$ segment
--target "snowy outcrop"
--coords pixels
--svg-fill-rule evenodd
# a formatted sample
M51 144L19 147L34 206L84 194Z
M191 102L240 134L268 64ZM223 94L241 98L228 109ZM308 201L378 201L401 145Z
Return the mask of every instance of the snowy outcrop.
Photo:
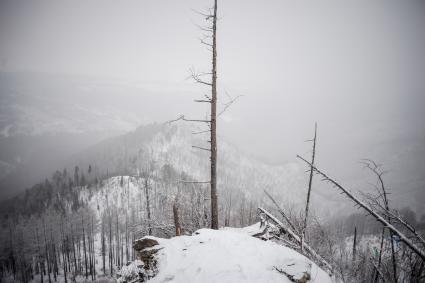
M323 283L333 282L330 276L307 258L293 250L270 241L263 241L249 235L255 231L256 225L246 229L225 229L221 230L201 229L197 231L191 236L183 236L166 239L151 237L140 240L148 239L157 241L159 245L143 248L150 251L155 250L154 256L157 275L147 282L172 282L181 283L200 282L204 283L217 282L317 282Z

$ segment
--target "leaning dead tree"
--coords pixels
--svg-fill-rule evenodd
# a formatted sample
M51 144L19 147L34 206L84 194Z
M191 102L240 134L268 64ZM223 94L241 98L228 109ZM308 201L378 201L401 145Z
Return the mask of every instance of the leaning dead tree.
M288 236L289 240L296 243L296 245L303 245L303 249L305 254L323 268L329 273L332 274L333 270L332 266L321 256L311 247L306 243L301 241L300 236L293 230L285 225L265 209L261 207L258 208L259 213L263 215L266 221L270 221L274 223L278 228L281 231ZM294 248L291 242L284 241L288 246ZM280 241L285 239L279 238ZM289 221L288 223L293 226Z
M272 202L276 207L278 211L288 224L295 232L297 230L290 220L289 218L283 210L278 204L272 196L265 190L264 191L266 195Z
M398 224L405 228L412 233L415 238L416 241L425 248L425 240L422 235L421 236L415 228L415 227L410 224L400 216L400 214L398 211L388 210L383 209L382 212L383 214L392 219L393 222Z
M311 192L312 186L313 173L313 169L314 168L310 167L310 172L308 189L307 196L305 212L304 221L301 233L301 242L300 246L302 251L303 247L303 243L305 236L305 232L307 227L307 223L309 210L309 205ZM317 123L315 123L315 129L313 141L312 159L311 164L314 165L316 147L317 127Z
M298 158L303 161L308 165L312 167L315 172L321 176L322 176L322 180L327 182L331 184L336 188L343 194L353 201L358 207L363 209L369 214L375 218L375 219L386 227L393 233L399 237L401 241L423 260L425 260L425 251L419 247L414 243L405 235L401 232L385 219L385 217L376 212L373 208L358 198L352 193L346 189L337 182L328 176L308 161L301 156L297 155L297 159Z

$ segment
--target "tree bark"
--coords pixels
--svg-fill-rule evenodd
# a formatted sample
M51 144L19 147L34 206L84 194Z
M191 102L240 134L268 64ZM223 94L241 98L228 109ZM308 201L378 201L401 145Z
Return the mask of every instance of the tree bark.
M84 224L84 220L82 216L82 230L83 236L82 234L83 242L83 250L84 254L85 270L85 274L86 280L88 277L88 266L87 261L86 244L85 235Z
M356 259L356 253L357 237L357 229L355 226L354 232L353 247L353 261L357 260Z
M145 190L146 202L146 206L148 222L148 235L152 235L151 220L150 200L149 187L149 182L146 176L145 177Z
M50 269L49 256L48 251L48 247L46 235L46 229L44 221L44 218L43 221L43 226L44 236L45 252L46 259L47 265L48 281L50 283L51 283Z
M174 202L173 205L173 214L174 218L175 232L176 236L180 236L181 234L181 228L180 224L179 217L178 207L176 202Z
M314 174L313 167L315 159L316 142L317 132L317 123L315 123L315 130L313 144L312 158L310 170L309 183L307 195L306 207L305 211L305 215L301 236L301 241L300 245L301 247L301 251L303 251L303 244L305 236L305 231L307 227L307 223L309 210L309 205L311 192L312 186L313 172Z
M217 20L217 0L214 0L213 28L212 65L212 85L211 108L211 181L211 229L218 229L218 208L217 185L217 148L216 133L217 129L216 120L216 114L217 92L217 53L216 42Z

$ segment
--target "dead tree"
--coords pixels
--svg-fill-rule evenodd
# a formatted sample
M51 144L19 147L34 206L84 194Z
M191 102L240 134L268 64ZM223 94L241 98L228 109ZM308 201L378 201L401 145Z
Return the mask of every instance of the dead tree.
M102 266L103 274L106 275L106 266L105 262L106 252L105 233L105 216L103 213L102 217L101 230L101 248L102 262Z
M382 216L379 214L368 205L359 199L355 196L348 190L343 187L338 183L334 180L318 169L308 161L301 157L302 156L297 155L297 157L313 168L315 172L323 177L323 180L328 182L336 188L341 191L341 193L345 195L350 199L359 207L365 210L369 214L395 234L399 237L402 242L404 243L415 253L423 260L425 260L425 252L421 249L402 233L391 224Z
M217 169L216 165L217 161L217 152L216 129L216 113L217 91L217 58L216 41L217 19L217 0L214 0L213 26L213 30L212 61L212 81L211 88L212 92L211 103L211 181L211 229L218 229L218 216L217 183L217 177L216 175Z
M38 224L36 224L36 232L37 250L37 263L40 273L40 279L41 283L43 283L43 279L42 260L43 262L41 248L38 232Z
M180 236L181 234L181 229L179 217L179 213L178 206L177 202L174 202L173 205L173 214L174 218L175 234L176 236Z
M372 160L368 159L364 159L362 163L366 166L365 167L371 171L377 177L379 185L374 186L378 190L378 194L382 199L383 203L386 210L389 211L389 201L387 195L387 193L383 179L383 175L385 174L385 171L381 170L381 166ZM390 236L391 240L390 244L391 246L392 264L393 270L394 282L397 282L397 271L394 245L393 238L394 233L390 230ZM381 243L379 256L378 263L378 268L380 268L382 258L383 248L383 243L385 231L385 227L384 226L382 233ZM387 218L388 223L392 222L390 217L388 215ZM379 280L378 279L378 275L377 273L375 281Z
M49 256L47 240L46 233L46 228L44 218L43 219L43 229L44 237L45 255L47 265L48 281L50 283L51 283L51 279L50 272L51 272L50 265Z
M210 151L210 181L209 179L211 198L211 229L218 229L218 215L217 182L217 141L216 137L217 125L217 48L216 44L217 22L217 0L214 0L213 10L206 14L204 13L200 13L206 20L209 23L207 27L200 27L201 30L207 33L204 38L200 39L201 43L207 46L212 53L212 67L211 72L203 73L198 73L191 69L191 76L194 81L201 84L206 85L211 88L211 96L205 95L205 99L199 100L195 100L195 102L206 103L210 103L210 119L200 120L185 119L183 115L177 120L206 123L209 129L205 131L197 132L199 133L210 132L210 148L205 148L197 146L192 147L202 150ZM205 81L202 77L205 76L211 76L211 81Z
M152 227L150 203L150 183L149 185L150 179L149 181L147 176L146 174L144 181L145 193L146 201L146 205L148 225L148 235L152 235Z
M309 209L309 205L311 192L312 186L313 173L313 169L314 168L310 167L310 172L308 189L307 196L305 212L304 221L301 233L301 242L300 246L302 252L303 247L302 243L303 243L305 236L305 231L307 227L307 222ZM317 123L315 123L315 130L314 135L313 142L312 159L311 164L314 165L315 155L316 146L317 128Z
M112 217L110 209L109 210L108 214L109 232L109 260L110 276L113 276L113 256L112 239Z
M92 281L96 280L96 269L95 252L95 241L94 226L94 222L93 218L94 216L92 214L91 223L91 233L92 241L91 239L92 251Z
M356 253L357 237L357 227L355 227L354 231L353 246L352 257L353 255L353 261L357 260L356 259Z
M389 217L395 222L402 225L404 227L414 235L417 241L419 241L425 248L425 240L417 231L414 227L405 220L401 218L401 217L398 211L383 210L383 213L387 215Z
M85 275L86 281L88 278L88 266L87 259L86 242L85 237L84 220L84 215L82 215L82 235L83 245L84 255L85 271Z
M265 190L264 191L266 195L273 203L276 207L278 211L288 224L291 228L292 230L297 231L297 230L290 220L289 218L283 210L277 203L273 197Z
M207 125L208 129L192 133L195 134L200 134L209 133L210 135L208 142L210 145L209 147L191 146L194 148L210 152L210 180L206 182L196 182L199 183L210 183L211 205L211 229L218 229L219 224L218 217L217 175L217 118L232 105L235 100L241 96L230 98L228 103L224 104L224 108L221 112L217 113L217 0L214 0L214 6L206 13L197 12L209 23L205 27L199 26L200 30L204 32L203 36L200 40L201 44L205 45L212 55L212 64L210 72L196 72L193 68L190 70L192 79L197 83L208 86L211 90L211 95L207 95L202 99L195 100L195 102L202 103L210 103L210 117L205 119L186 119L184 115L181 116L177 119L168 122L174 122L180 120L190 122L197 122ZM211 80L205 80L204 76L210 76Z
M262 213L269 219L273 221L283 232L289 235L290 239L294 240L297 244L301 244L301 240L299 236L292 230L288 227L287 227L281 222L271 214L263 208L259 207L258 210ZM323 267L325 269L331 274L333 273L333 269L331 265L321 256L311 247L304 242L303 241L303 246L305 250L309 255L311 257L317 262L319 266Z

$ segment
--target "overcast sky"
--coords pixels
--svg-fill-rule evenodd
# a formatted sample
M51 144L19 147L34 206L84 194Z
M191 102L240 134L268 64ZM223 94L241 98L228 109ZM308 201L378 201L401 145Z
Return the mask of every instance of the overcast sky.
M318 161L329 171L355 182L359 158L370 157L383 162L393 171L392 185L401 186L409 181L409 188L423 197L425 173L425 1L373 1L367 0L343 1L223 0L219 2L218 57L219 94L223 103L226 91L233 96L244 95L221 119L220 134L252 154L275 163L292 162L296 153L309 155L309 145L303 141L312 137L315 120L319 124ZM191 65L200 70L206 70L210 61L209 54L199 43L200 30L194 24L203 24L203 19L193 11L208 8L211 1L197 0L177 1L169 0L109 1L101 0L41 1L0 0L0 62L2 71L26 71L83 75L118 79L156 88L160 92L176 89L182 104L189 105L197 87L186 79ZM180 112L178 104L171 110L167 110L160 119L170 119Z

